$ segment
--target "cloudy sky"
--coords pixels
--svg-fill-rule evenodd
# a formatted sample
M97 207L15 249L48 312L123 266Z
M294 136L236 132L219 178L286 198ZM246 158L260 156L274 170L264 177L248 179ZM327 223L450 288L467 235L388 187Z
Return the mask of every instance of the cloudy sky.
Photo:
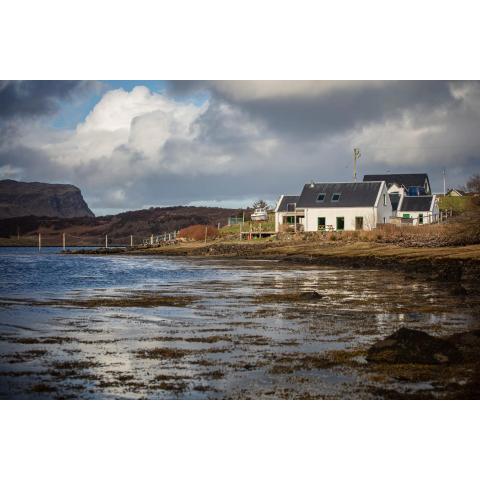
M366 81L98 81L22 82L0 81L0 178L74 184L81 188L87 203L97 215L152 206L183 205L217 205L239 207L249 205L254 199L264 198L272 202L282 193L296 194L307 181L349 181L352 177L352 149L360 148L359 174L393 172L428 172L435 191L443 191L442 170L446 168L448 185L463 185L470 174L480 171L480 83L428 81L394 82Z

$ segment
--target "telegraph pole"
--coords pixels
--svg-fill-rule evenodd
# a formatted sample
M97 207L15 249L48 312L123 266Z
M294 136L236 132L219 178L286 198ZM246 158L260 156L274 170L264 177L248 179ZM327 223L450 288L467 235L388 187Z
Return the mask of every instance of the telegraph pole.
M443 184L444 196L446 196L446 171L444 167L443 172Z
M354 148L353 151L353 156L354 164L353 168L354 172L353 177L354 182L357 182L357 161L361 156L360 149L358 148Z

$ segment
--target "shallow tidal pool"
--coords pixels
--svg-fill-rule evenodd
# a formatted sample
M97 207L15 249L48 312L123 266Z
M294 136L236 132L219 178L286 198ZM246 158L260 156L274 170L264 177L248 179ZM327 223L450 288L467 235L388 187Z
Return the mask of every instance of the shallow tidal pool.
M224 260L129 256L62 255L55 249L1 248L0 257L0 398L146 399L307 398L381 398L385 387L408 392L435 391L436 385L420 379L416 382L387 378L367 368L364 352L373 342L404 326L423 330L434 335L445 335L474 327L477 305L451 295L438 284L383 270L341 269L294 265L271 261Z

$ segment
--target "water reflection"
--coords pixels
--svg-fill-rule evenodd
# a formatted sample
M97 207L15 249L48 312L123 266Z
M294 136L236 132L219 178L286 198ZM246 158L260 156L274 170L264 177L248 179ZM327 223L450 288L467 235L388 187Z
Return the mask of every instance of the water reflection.
M7 398L267 398L316 396L339 398L356 398L362 394L356 372L327 367L321 369L311 356L331 351L360 348L404 325L437 333L446 333L464 329L472 319L471 311L457 299L444 296L441 306L431 300L439 295L436 285L423 282L405 282L402 275L385 271L337 269L286 265L274 262L171 259L152 257L119 257L36 255L23 250L0 253L1 282L0 329L0 397ZM193 299L183 307L161 306L143 308L136 306L82 306L81 301L96 298L127 298L136 292L170 296L186 296ZM316 299L296 299L295 295L305 291L319 293Z

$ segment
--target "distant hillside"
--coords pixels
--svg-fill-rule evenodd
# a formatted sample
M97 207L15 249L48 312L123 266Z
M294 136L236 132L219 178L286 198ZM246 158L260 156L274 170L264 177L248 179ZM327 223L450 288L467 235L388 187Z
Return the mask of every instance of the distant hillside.
M239 210L221 208L205 207L173 206L175 207L157 208L126 212L110 216L86 218L75 218L69 219L28 216L19 218L10 218L0 221L0 237L26 237L34 235L40 231L45 239L49 238L58 240L64 231L67 235L67 239L76 239L80 242L100 243L101 240L107 233L112 242L126 242L131 234L138 240L154 234L159 234L181 229L194 224L225 225L229 217L237 214Z
M79 217L95 217L84 200L80 190L76 187L72 185L54 184L35 182L19 182L12 180L2 180L0 183L0 219L31 216L68 218Z

